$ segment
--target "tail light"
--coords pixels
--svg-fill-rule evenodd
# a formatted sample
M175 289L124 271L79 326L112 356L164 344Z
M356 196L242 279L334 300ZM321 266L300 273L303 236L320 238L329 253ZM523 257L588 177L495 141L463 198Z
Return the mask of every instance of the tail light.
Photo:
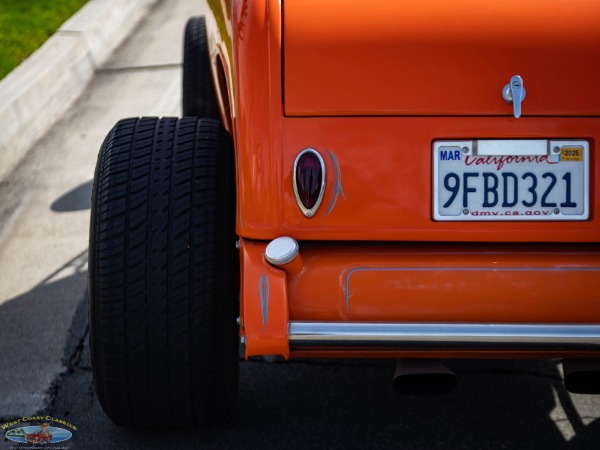
M325 165L323 160L319 153L313 149L307 148L300 153L295 160L293 172L293 186L297 202L304 215L308 218L312 217L318 209L322 201L325 188Z

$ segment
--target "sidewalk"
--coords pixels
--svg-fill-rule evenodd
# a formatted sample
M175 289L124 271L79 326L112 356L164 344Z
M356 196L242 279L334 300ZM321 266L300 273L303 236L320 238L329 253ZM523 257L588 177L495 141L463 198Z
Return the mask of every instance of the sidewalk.
M29 150L52 126L83 92L97 69L136 26L148 11L158 0L90 0L83 8L60 27L58 31L39 49L0 82L0 181L4 180L19 163Z
M98 151L105 136L119 118L140 116L179 116L181 101L181 55L184 25L190 16L202 14L202 3L197 0L159 0L146 9L142 20L115 51L94 62L95 73L79 97L64 114L50 113L56 121L42 138L26 151L26 156L0 185L0 362L0 421L37 414L52 402L62 379L72 370L85 344L88 234L92 180ZM92 402L91 389L77 396L83 402ZM99 4L107 1L93 0L89 3Z

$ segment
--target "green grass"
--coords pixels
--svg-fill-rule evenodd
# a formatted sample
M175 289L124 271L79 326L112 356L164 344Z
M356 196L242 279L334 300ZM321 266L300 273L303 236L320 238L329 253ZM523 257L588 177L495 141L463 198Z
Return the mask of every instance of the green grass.
M19 64L38 48L49 37L71 16L85 4L88 0L0 0L0 80L4 77L15 67Z

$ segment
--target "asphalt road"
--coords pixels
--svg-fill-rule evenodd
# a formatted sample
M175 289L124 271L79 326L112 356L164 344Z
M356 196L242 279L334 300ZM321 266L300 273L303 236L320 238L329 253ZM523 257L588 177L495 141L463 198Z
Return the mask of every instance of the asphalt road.
M451 361L447 363L459 374L459 388L448 396L414 398L397 396L392 390L391 379L394 368L394 361L352 360L302 361L282 363L242 363L238 412L232 421L214 429L202 431L134 431L117 428L104 415L93 393L89 354L86 340L78 353L77 339L72 339L73 364L67 376L62 379L53 404L48 411L51 416L67 418L79 427L71 448L152 449L174 448L225 449L536 449L594 449L600 442L600 428L598 400L592 396L570 395L564 391L556 364L547 362L485 361ZM83 333L85 320L80 318L78 337Z
M196 0L170 0L161 2L99 72L84 97L63 118L57 126L33 148L27 160L0 188L0 425L24 417L39 416L60 419L77 427L72 439L60 447L76 449L152 449L175 448L230 449L579 449L597 448L600 443L600 397L568 394L562 386L560 368L554 361L448 361L448 365L459 375L459 388L449 396L420 398L400 397L391 390L394 361L358 360L295 361L286 363L242 363L237 415L228 423L210 430L156 430L134 431L116 428L101 410L94 393L88 344L86 296L88 222L91 184L97 151L105 134L118 119L133 115L180 115L180 49L183 26L187 17L200 13ZM11 443L0 438L0 448L11 448Z

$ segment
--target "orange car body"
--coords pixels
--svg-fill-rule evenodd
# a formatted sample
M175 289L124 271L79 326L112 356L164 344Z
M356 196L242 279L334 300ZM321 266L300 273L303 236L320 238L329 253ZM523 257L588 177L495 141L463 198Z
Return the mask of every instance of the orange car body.
M422 1L375 0L370 2L299 0L207 1L211 11L207 24L213 76L225 126L235 139L237 179L237 232L240 239L241 289L240 334L245 345L245 357L276 355L285 357L600 357L600 96L600 3L594 0ZM441 220L435 216L435 151L435 142L482 142L568 142L579 148L583 142L587 178L583 186L587 216L573 220L543 220L536 217ZM308 147L321 154L325 167L325 185L322 204L310 219L300 210L294 190L294 163L300 152ZM264 257L268 242L287 235L299 242L301 266L296 271L271 265ZM503 99L503 88L518 74L528 94L521 102L522 115L517 119L516 106ZM506 159L498 155L477 160L473 152L470 160L478 174L499 172Z

